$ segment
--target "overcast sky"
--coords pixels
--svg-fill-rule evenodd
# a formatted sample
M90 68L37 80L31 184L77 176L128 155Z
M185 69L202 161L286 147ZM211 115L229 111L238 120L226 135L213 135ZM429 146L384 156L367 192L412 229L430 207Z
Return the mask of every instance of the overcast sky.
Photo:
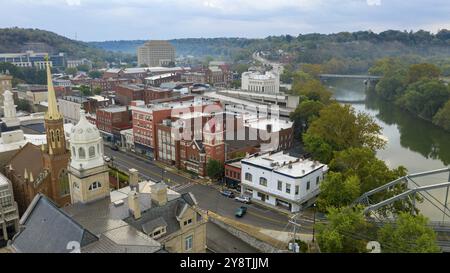
M445 0L0 0L1 14L0 27L10 27L14 26L49 30L73 39L77 35L77 40L90 41L141 39L163 39L197 37L238 37L261 38L271 35L309 33L313 32L330 33L345 31L370 30L378 32L388 29L405 30L416 30L423 29L435 32L443 28L450 29L450 0Z

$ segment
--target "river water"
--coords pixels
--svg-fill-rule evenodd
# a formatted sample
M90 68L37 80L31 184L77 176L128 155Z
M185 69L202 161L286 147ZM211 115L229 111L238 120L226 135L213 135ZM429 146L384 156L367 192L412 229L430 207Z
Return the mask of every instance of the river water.
M359 80L336 79L338 80L328 80L325 84L329 86L337 100L342 103L350 104L358 111L367 113L372 116L379 125L383 128L382 132L383 136L387 138L387 144L385 149L377 152L377 156L384 161L389 167L394 168L401 165L407 168L409 174L449 167L450 163L450 133L443 130L426 121L417 118L389 102L384 101L377 97L372 95L366 95L364 82ZM418 207L422 213L433 221L443 221L450 222L450 218L443 213L447 188L443 188L429 191L424 194L424 201ZM419 185L427 185L448 182L450 178L448 173L429 176L423 178L413 179ZM450 196L447 204L450 206ZM447 209L447 215L450 215L450 213ZM431 201L426 200L427 197Z

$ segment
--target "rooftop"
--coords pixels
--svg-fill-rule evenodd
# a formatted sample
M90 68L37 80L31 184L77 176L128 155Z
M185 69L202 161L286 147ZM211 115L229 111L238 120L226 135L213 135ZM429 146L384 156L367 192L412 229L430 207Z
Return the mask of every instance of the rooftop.
M260 130L267 130L268 126L271 125L271 128L272 132L277 132L286 129L292 128L293 124L294 123L288 120L284 120L273 118L268 119L262 118L249 118L251 119L246 119L245 122L244 126Z
M327 166L319 162L307 159L303 159L291 156L282 152L279 152L274 154L265 154L244 159L240 162L244 164L247 163L265 168L270 169L278 173L296 177L302 177L306 175Z

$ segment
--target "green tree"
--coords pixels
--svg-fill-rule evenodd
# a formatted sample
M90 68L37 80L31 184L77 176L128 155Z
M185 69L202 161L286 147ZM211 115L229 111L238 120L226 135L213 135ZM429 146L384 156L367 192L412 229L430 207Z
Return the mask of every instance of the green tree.
M85 85L82 85L79 89L80 93L84 96L91 96L93 95L90 87Z
M349 205L354 201L360 196L360 184L358 176L354 175L347 177L340 173L333 172L329 172L324 180L320 185L320 194L317 202L318 208L322 211L326 211L327 208L332 207L337 207L335 208L343 207Z
M220 179L222 176L223 178L224 171L224 167L222 163L220 161L211 159L207 162L206 170L208 177L210 177L212 179Z
M327 105L330 101L332 94L319 80L309 78L300 73L301 78L297 77L295 78L294 83L292 89L292 93L300 96L304 96L311 100L319 101Z
M433 122L434 124L443 128L448 131L450 131L450 99L436 114L433 118Z
M319 112L324 108L324 104L319 101L309 100L303 100L297 107L295 111L290 114L290 118L294 123L301 133L305 132L308 127L310 122L315 118L319 116Z
M437 80L423 80L410 84L404 94L397 100L397 104L402 107L406 109L414 114L426 119L431 120L438 111L450 98L450 90L448 86L441 81Z
M387 224L380 228L378 232L378 240L380 243L382 252L395 253L436 253L441 251L437 244L435 232L431 228L427 226L428 220L422 215L414 216L407 213L401 213L396 220L394 224Z
M328 224L318 224L317 227L318 233L317 238L321 251L327 253L358 253L367 252L366 247L368 240L367 241L370 226L366 221L363 215L361 208L351 208L349 207L337 208L329 207L327 216Z
M339 151L354 147L366 147L374 151L385 146L385 141L380 138L381 128L373 119L372 117L365 113L356 113L354 109L349 105L341 105L337 103L332 104L327 106L320 111L319 118L315 119L310 125L307 132L304 136L315 136L315 138L304 137L305 145L308 147L307 141L319 139L330 145L333 151Z
M65 71L66 74L74 76L76 75L78 71L77 68L73 67L69 67L71 68L66 68Z
M96 95L100 95L102 93L102 89L99 87L95 87L93 91L93 94Z
M422 63L420 64L414 64L409 67L408 74L408 79L409 83L412 83L417 82L423 80L437 79L441 76L441 72L440 68L433 64L426 63Z
M102 72L97 70L92 70L94 71L91 71L88 73L89 77L94 78L92 79L100 78L104 75L103 74Z
M89 72L90 68L88 65L84 64L80 65L78 65L77 68L78 71Z
M19 99L17 105L17 110L29 112L31 112L31 106L29 102L23 99Z
M329 163L333 156L333 150L331 146L325 141L321 138L315 135L306 133L304 134L303 135L303 142L306 150L311 153L313 157L321 162L326 164Z

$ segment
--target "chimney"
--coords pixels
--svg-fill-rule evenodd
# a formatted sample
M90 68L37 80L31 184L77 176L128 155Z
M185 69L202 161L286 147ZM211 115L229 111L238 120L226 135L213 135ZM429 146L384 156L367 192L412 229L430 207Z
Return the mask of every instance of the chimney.
M268 133L272 133L272 124L267 124L266 126L266 130Z
M141 218L141 213L139 199L139 193L135 192L137 191L131 190L128 196L128 201L129 211L130 213L134 218L136 220Z
M151 198L153 202L157 204L157 206L163 206L167 203L168 199L167 194L167 186L165 183L161 182L159 183L153 184L151 187Z
M130 169L129 170L129 181L130 189L135 191L138 192L139 192L139 174L137 169L132 168Z

